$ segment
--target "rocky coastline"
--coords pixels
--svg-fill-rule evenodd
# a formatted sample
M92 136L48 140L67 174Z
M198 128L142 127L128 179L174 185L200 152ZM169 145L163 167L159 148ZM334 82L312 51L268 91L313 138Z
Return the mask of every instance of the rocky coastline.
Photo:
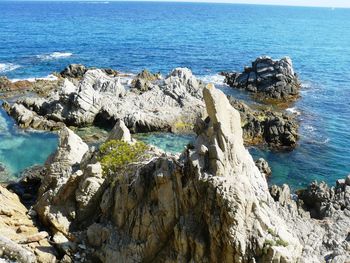
M292 195L289 185L268 187L267 178L272 171L262 158L255 162L245 147L251 145L265 146L277 150L291 150L298 144L298 122L295 116L265 105L258 108L228 97L211 84L207 85L195 77L188 68L175 68L165 77L145 71L133 76L109 69L87 68L81 65L70 65L58 75L58 79L45 94L21 98L11 103L4 102L3 106L22 128L58 131L59 143L57 151L49 157L44 166L28 169L20 182L7 185L7 189L0 187L0 256L20 262L282 262L346 262L350 257L350 178L337 180L335 188L316 182ZM242 75L226 75L226 82L234 87L239 79L250 79L252 74L283 74L277 78L286 85L269 83L275 78L266 75L266 79L249 83L257 87L247 89L262 96L286 102L297 98L300 86L289 59L277 61L265 57L257 59ZM129 152L138 142L132 138L131 133L161 131L181 132L194 130L196 139L182 154L170 154L151 146L141 146L142 158L137 158ZM76 129L96 124L113 128L102 145L119 141L117 151L131 159L115 159L105 153L101 147L89 146L67 125ZM264 63L274 68L265 72Z

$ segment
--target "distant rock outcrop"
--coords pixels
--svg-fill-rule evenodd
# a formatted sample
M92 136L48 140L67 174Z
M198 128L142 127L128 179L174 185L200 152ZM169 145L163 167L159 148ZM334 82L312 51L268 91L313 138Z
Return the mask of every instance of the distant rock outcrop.
M230 86L235 88L244 89L250 92L257 94L258 98L265 99L274 99L280 101L287 101L295 99L299 96L300 83L294 71L291 58L286 57L276 61L267 56L263 57L259 57L253 62L251 67L246 67L242 73L222 73L226 76L225 82Z

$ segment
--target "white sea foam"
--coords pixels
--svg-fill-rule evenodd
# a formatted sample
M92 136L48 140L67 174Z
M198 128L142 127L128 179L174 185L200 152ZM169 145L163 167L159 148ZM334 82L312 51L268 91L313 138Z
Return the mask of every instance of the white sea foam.
M221 75L217 74L213 75L206 75L198 77L201 80L206 83L211 83L215 85L225 85L224 81L225 79L225 77Z
M70 52L54 52L49 54L43 54L35 56L37 57L37 58L45 61L46 60L50 60L61 59L65 58L70 57L74 54Z
M45 77L32 78L18 79L11 79L11 82L24 81L34 82L38 80L43 80L54 81L58 79L57 77L51 74Z
M16 64L10 63L0 63L0 73L2 73L12 71L22 66Z
M296 107L290 107L292 108L287 108L286 111L290 113L295 114L299 116L301 114L300 111L298 111Z

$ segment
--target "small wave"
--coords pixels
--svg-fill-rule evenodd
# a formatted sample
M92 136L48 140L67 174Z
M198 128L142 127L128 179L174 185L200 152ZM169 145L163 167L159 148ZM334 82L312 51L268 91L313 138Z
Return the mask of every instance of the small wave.
M52 52L54 53L46 54L38 55L36 56L37 58L45 61L45 60L49 60L60 59L70 57L74 54L70 52Z
M290 107L292 108L287 108L286 111L292 114L298 115L299 116L301 114L300 111L298 111L296 107Z
M45 77L32 78L18 79L11 79L11 82L24 81L34 82L38 80L43 80L54 81L58 79L57 77L51 74Z
M217 74L213 75L206 75L199 77L198 78L204 82L207 83L211 83L215 85L225 85L224 81L225 79L225 77L221 75Z
M12 71L16 69L21 67L21 66L16 64L10 63L0 63L0 73L2 73Z

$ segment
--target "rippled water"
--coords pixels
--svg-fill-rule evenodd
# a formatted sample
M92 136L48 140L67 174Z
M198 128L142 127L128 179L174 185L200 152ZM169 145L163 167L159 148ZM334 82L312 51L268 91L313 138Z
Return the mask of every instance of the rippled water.
M111 2L107 4L95 4L83 2L0 2L0 73L11 78L43 77L54 71L58 71L70 63L81 63L91 66L110 67L129 72L136 72L146 68L164 73L177 66L186 66L191 68L194 73L206 79L217 81L217 73L224 70L240 70L252 60L264 53L277 58L287 55L292 57L296 71L305 85L302 92L302 97L293 107L300 112L301 127L300 132L302 137L296 150L290 153L278 153L256 150L251 151L257 156L264 156L270 161L273 171L272 183L288 182L297 187L316 179L333 183L335 179L350 173L350 135L348 128L350 121L350 44L350 9L305 8L216 4L170 3Z

